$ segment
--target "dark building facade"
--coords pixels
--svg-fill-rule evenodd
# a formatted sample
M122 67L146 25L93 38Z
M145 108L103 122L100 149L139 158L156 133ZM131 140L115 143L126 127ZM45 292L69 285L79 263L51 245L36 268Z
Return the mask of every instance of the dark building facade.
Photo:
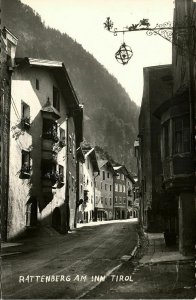
M160 230L164 230L164 221L162 207L162 201L163 197L162 190L162 172L161 157L160 142L161 126L159 121L153 114L154 110L157 107L172 95L172 72L171 65L166 65L162 66L144 67L144 88L140 114L139 119L139 139L135 143L135 147L137 154L139 172L138 176L140 188L140 219L145 228L149 231Z
M168 207L169 211L175 211L178 228L174 228L173 224L168 224L168 232L179 237L179 248L180 252L186 255L194 251L196 233L195 222L196 218L195 207L196 200L195 195L195 122L196 118L195 103L196 95L195 91L196 83L196 48L195 44L196 36L196 4L191 0L185 0L181 1L175 1L174 26L185 26L185 33L176 37L176 44L173 45L173 59L172 63L174 77L173 96L164 103L155 111L155 115L161 120L161 159L163 171L163 182L164 190L170 199Z
M0 75L0 95L1 99L0 104L0 126L1 130L0 139L0 186L1 210L1 231L2 239L5 240L7 239L7 229L8 207L8 199L9 173L9 145L10 137L9 139L10 129L10 118L11 96L11 79L12 73L14 69L14 61L16 48L18 39L5 27L1 31L1 52Z

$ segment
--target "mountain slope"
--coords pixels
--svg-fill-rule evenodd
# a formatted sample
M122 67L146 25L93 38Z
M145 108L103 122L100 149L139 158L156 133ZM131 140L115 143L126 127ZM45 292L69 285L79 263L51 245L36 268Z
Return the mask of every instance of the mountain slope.
M42 21L40 16L28 6L23 4L18 0L3 0L2 7L3 22L19 39L16 55L21 57L26 56L64 61L66 67L77 95L80 102L84 104L84 111L85 115L84 122L84 136L93 146L99 145L114 157L114 159L122 163L126 164L128 168L135 168L135 164L132 153L133 151L133 143L136 136L139 110L135 103L131 101L127 93L118 82L93 56L83 49L81 45L74 41L66 34L45 26Z

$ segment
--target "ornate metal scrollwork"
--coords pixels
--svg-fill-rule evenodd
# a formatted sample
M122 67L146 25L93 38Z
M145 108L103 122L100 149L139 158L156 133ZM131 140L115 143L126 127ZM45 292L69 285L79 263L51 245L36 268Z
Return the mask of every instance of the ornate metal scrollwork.
M166 22L162 24L156 24L156 26L154 28L150 29L147 30L146 33L148 36L157 35L158 35L171 42L172 42L173 35L173 31L172 24L171 22Z

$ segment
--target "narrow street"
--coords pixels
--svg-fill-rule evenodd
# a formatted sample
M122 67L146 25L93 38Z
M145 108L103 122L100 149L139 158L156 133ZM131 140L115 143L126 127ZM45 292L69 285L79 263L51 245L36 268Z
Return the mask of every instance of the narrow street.
M125 255L130 255L134 248L137 242L136 225L136 220L125 220L123 221L113 221L101 224L86 226L79 228L67 235L63 236L58 234L50 229L47 229L37 238L21 241L22 244L11 250L17 254L3 256L2 263L2 281L3 299L64 299L85 297L85 294L92 290L101 282L99 278L96 280L94 276L98 276L111 275L113 270L121 264L121 257ZM55 275L55 277L45 277L50 275Z

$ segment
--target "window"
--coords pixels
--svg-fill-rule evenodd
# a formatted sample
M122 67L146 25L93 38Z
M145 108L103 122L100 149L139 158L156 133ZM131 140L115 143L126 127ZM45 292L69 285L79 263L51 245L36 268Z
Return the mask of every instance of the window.
M30 152L28 151L22 150L22 158L21 173L24 174L30 174Z
M118 172L116 178L119 179L120 179L120 174Z
M91 194L91 203L93 203L93 196Z
M58 175L56 171L56 165L53 163L49 163L48 161L44 160L42 160L42 178L47 180L51 180L54 184L58 180L58 176L56 175Z
M119 204L121 204L121 197L119 197Z
M107 198L105 198L105 205L107 205Z
M56 108L59 112L60 110L60 94L59 90L55 87L53 87L53 104L54 108Z
M70 134L69 137L69 152L72 153L72 138Z
M49 119L43 119L43 137L47 139L52 139L56 142L58 141L57 132L57 125L53 120Z
M73 158L75 158L75 149L76 151L75 146L75 140L73 138L72 148Z
M101 190L102 188L102 181L101 183Z
M107 176L107 178L110 178L110 175L108 171Z
M61 165L59 165L59 182L62 182L60 183L64 182L64 167Z
M115 183L115 192L118 192L118 185L119 184Z
M87 158L87 167L89 170L90 167L89 158Z
M123 191L125 194L125 185L121 186L123 187Z
M188 152L190 151L190 122L189 117L187 114L186 116L175 118L173 121L173 152L174 154Z
M115 203L117 203L117 197L115 197Z
M30 106L26 104L26 103L22 101L21 104L21 123L23 128L26 128L24 127L29 128L30 126Z
M105 184L105 190L107 190L107 184Z
M121 180L124 180L124 174L121 174Z
M112 185L110 185L110 191L112 191Z
M121 192L122 192L122 186L123 185L119 184L119 188L118 191Z
M110 198L110 207L112 204L112 198Z
M59 142L61 147L65 146L66 141L65 140L65 130L61 128L60 129L60 142Z
M40 80L36 79L36 89L39 90L39 81Z
M83 185L81 183L80 188L80 193L82 197L83 189Z
M98 204L98 196L96 196L96 204Z
M105 179L105 171L102 172L103 178L104 181Z
M103 197L101 197L101 202L103 205Z
M126 204L126 199L127 198L123 197L123 203Z
M164 153L164 157L168 157L169 155L169 121L168 121L164 123L163 128L163 137Z

